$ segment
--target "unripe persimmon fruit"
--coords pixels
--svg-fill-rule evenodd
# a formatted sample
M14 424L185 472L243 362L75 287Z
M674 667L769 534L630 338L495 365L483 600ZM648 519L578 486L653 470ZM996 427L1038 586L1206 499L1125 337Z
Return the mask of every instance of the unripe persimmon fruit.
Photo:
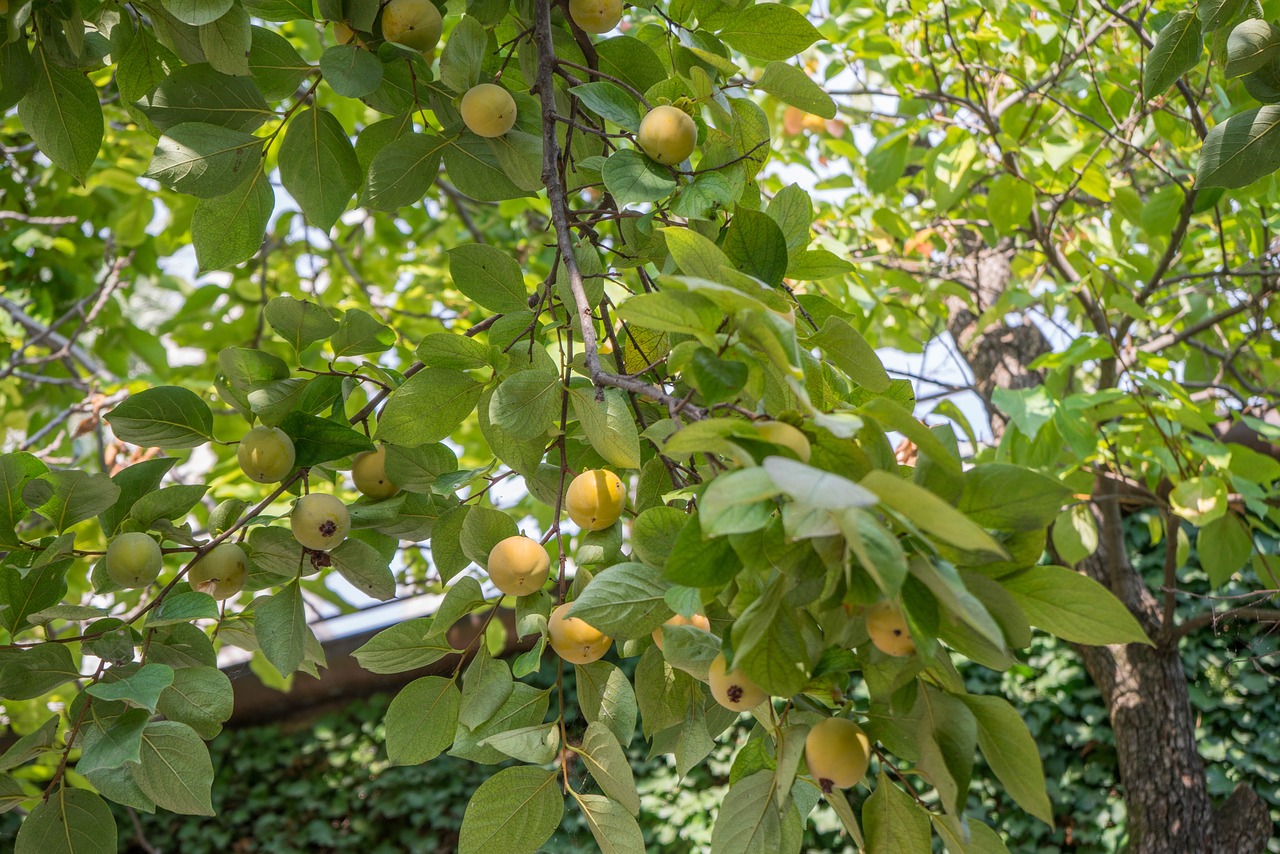
M113 582L123 588L134 588L145 587L156 580L163 565L163 556L159 544L148 534L140 532L129 532L117 536L108 546L105 557L107 573Z
M915 645L912 639L905 619L900 609L890 601L884 600L868 608L865 615L867 629L873 644L881 651L891 656L904 657L912 655L915 651Z
M750 711L768 699L768 695L744 674L740 670L726 671L726 661L722 652L711 661L708 673L708 682L714 699L723 707L738 712Z
M483 83L472 87L463 95L459 107L460 113L467 128L481 137L492 138L500 137L509 131L515 124L517 113L515 102L510 93L500 86L489 83Z
M249 430L240 441L237 450L237 458L242 471L251 479L260 483L271 483L280 481L293 469L296 458L295 448L291 438L279 428L258 425Z
M379 446L376 450L357 453L353 460L352 477L357 490L364 495L374 499L383 499L392 497L399 491L399 487L392 483L386 473L386 446Z
M295 504L291 516L291 527L294 538L304 547L319 551L328 551L339 545L346 537L350 529L350 518L348 510L341 500L331 495L315 493L300 497Z
M237 544L224 542L215 547L195 563L187 574L187 579L193 589L208 594L219 601L238 594L244 586L248 568L248 559L243 549Z
M804 433L797 428L784 422L776 421L755 422L754 428L763 440L772 444L788 448L793 451L799 460L806 463L810 461L811 453L810 443Z
M424 53L433 49L440 39L443 25L439 9L429 0L390 0L383 11L381 27L383 37L387 40Z
M583 31L593 34L603 34L615 28L620 20L623 12L623 0L569 0L569 13L571 18Z
M810 730L805 743L805 757L809 770L824 793L829 794L835 789L843 789L855 785L865 776L869 764L870 740L860 727L849 719L832 717L821 721Z
M574 478L567 491L566 502L567 511L572 521L585 530L594 531L606 529L615 523L622 513L626 498L625 490L621 479L610 470L587 470Z
M670 105L661 105L651 110L642 120L637 135L637 142L646 155L658 163L672 166L681 163L691 155L695 147L697 138L697 127L692 118L682 110Z
M549 641L554 651L564 660L574 664L588 664L599 660L609 649L612 643L612 639L579 618L566 617L571 604L565 603L552 610L548 623Z
M536 541L524 536L517 535L503 539L492 548L488 556L488 573L495 586L506 595L525 596L538 591L548 578L550 566L550 556L544 547Z
M673 626L691 625L704 631L710 631L710 622L703 614L696 614L691 618L686 618L680 614L676 614L665 622L664 625ZM664 645L662 628L658 627L652 633L653 640L661 651Z

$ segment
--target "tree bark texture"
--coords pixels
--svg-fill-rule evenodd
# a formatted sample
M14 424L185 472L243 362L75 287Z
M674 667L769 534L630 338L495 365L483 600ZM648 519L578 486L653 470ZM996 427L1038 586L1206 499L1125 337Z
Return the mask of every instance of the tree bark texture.
M1100 647L1073 645L1108 707L1127 808L1130 854L1261 854L1273 830L1266 805L1251 788L1241 785L1216 811L1209 796L1204 764L1195 744L1195 718L1177 642L1155 647L1137 644ZM952 299L947 327L974 376L975 387L988 403L995 438L1002 436L1008 420L989 403L995 388L1031 388L1044 380L1027 365L1053 348L1034 324L1009 325L1000 317L983 328L979 318L1011 284L1011 247L973 246L956 268L955 278L967 286L973 302ZM1122 513L1113 493L1115 482L1100 478L1095 493L1100 540L1098 551L1077 567L1111 590L1129 608L1153 640L1161 637L1161 606L1129 559L1125 544Z

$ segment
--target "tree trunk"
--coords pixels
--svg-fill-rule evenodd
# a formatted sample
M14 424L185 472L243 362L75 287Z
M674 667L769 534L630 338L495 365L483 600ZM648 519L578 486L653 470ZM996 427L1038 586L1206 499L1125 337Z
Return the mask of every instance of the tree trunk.
M1215 812L1209 796L1203 762L1196 748L1194 714L1177 642L1155 647L1137 644L1100 647L1074 645L1107 706L1117 748L1119 770L1128 812L1129 850L1133 854L1261 854L1272 830L1266 806L1253 790L1242 784ZM953 300L948 329L974 375L976 387L989 404L993 388L1025 388L1038 384L1044 378L1026 367L1034 358L1052 349L1035 325L1008 326L1001 322L979 329L978 318L1009 286L1011 249L976 247L960 264L959 277L968 285L977 307ZM1159 604L1129 560L1124 538L1123 520L1112 481L1100 478L1096 491L1100 540L1098 552L1078 567L1108 588L1131 610L1153 640L1159 638L1162 619ZM998 440L1007 424L1003 415L990 406L993 432Z

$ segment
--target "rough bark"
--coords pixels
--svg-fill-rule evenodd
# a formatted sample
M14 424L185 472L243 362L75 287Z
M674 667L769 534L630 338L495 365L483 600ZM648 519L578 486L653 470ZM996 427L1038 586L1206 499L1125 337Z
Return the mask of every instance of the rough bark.
M1265 803L1243 784L1215 811L1209 796L1203 762L1196 748L1194 711L1189 699L1187 681L1176 643L1153 647L1135 644L1098 647L1073 645L1105 700L1116 742L1120 775L1129 816L1130 852L1140 854L1259 854L1264 850L1272 830ZM947 328L972 371L977 389L989 401L994 388L1028 388L1044 379L1026 366L1051 348L1039 329L1030 323L1010 327L1000 318L982 328L978 318L1010 285L1011 248L974 247L960 264L958 278L969 287L973 303L953 299ZM1131 563L1124 544L1123 520L1113 481L1100 479L1097 488L1100 543L1097 553L1078 567L1117 594L1153 638L1158 638L1162 616L1159 603ZM1003 415L990 406L993 430L998 440L1006 425Z

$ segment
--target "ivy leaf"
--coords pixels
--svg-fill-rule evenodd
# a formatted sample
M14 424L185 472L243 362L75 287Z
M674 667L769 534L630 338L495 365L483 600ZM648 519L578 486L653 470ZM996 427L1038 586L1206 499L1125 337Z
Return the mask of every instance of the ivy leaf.
M278 160L283 185L299 204L306 217L322 230L328 231L339 218L361 184L362 176L353 146L341 124L330 112L313 107L291 120L280 146ZM369 57L368 51L358 51Z
M528 766L502 769L480 786L472 797L465 811L458 841L460 854L486 854L499 850L511 854L534 854L559 827L564 811L563 797L559 789L559 775L557 771Z
M15 854L115 854L118 844L115 820L110 808L101 797L85 789L74 789L63 783L47 801L38 801L21 825L15 841Z
M455 681L438 676L428 676L413 681L400 690L389 706L386 717L386 741L388 757L393 765L418 765L432 760L451 745L457 725L461 696Z
M999 581L1012 594L1032 624L1068 641L1095 645L1133 643L1152 644L1135 618L1117 598L1100 584L1087 576L1057 566L1035 566Z
M54 64L41 46L34 54L32 82L24 97L18 103L18 114L22 127L29 133L39 149L56 165L69 173L82 185L95 160L103 139L104 123L96 87L83 73Z
M181 387L163 386L136 393L114 408L106 417L117 437L124 441L144 447L159 447L170 449L197 447L212 439L213 417L208 405L195 393Z

